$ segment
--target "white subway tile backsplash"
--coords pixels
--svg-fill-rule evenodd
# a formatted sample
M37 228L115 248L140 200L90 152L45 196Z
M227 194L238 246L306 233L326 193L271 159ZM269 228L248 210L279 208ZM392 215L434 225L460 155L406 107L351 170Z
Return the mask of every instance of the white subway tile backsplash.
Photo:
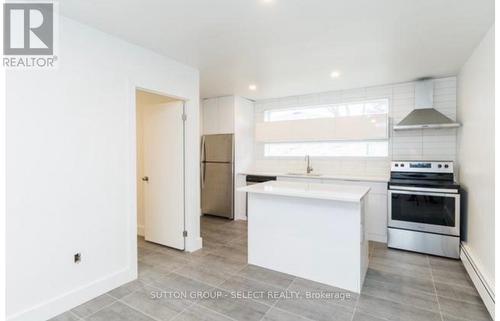
M435 90L443 88L456 88L456 77L450 77L446 78L434 79L434 86Z
M393 131L391 128L389 142L389 157L380 159L327 159L323 158L311 159L315 172L327 174L354 175L388 175L391 159L406 160L456 160L457 129L435 129L400 131ZM415 83L411 82L401 84L378 86L348 90L327 92L298 96L258 101L255 105L255 121L262 121L265 109L293 107L322 104L332 104L370 99L389 98L390 109L389 114L390 128L409 114L414 108ZM449 77L434 80L434 107L448 117L454 120L456 119L456 106L457 86L456 77ZM305 171L305 162L300 159L265 159L263 151L263 144L255 144L255 170L276 172L299 171Z
M320 104L319 95L317 94L313 94L309 95L299 96L299 102L298 102L300 106L307 106L318 105Z
M333 104L342 102L342 96L340 92L328 92L326 93L321 93L318 95L319 103L322 104L326 104L330 103Z
M281 103L281 100L279 99L269 99L271 100L267 100L263 103L265 103L265 109L279 108Z
M399 84L393 85L393 93L395 96L406 93L412 93L413 96L415 87L413 83L405 83L403 84Z
M377 87L370 87L366 89L366 97L369 99L373 99L391 97L393 94L393 87L391 86L381 86Z
M356 89L346 90L342 91L342 99L344 102L348 102L353 101L366 99L366 89L364 88L360 88L362 89Z
M424 131L423 130L423 135L426 136L452 136L456 137L457 133L457 129L455 128L444 128L442 129L428 129Z
M298 107L300 105L299 102L299 97L285 97L287 98L282 98L279 103L279 107L282 108Z
M414 91L399 91L394 90L393 97L393 98L395 101L400 100L406 100L411 102L412 103L413 103L414 97Z
M456 94L445 94L441 95L434 95L434 103L437 104L443 103L446 102L456 102Z
M400 98L394 99L393 97L392 103L393 113L400 112L405 112L413 110L414 106L414 98Z
M420 155L414 154L405 154L401 153L401 154L394 155L392 159L394 160L409 161L419 160L420 159Z
M438 95L441 96L441 95L450 96L450 95L456 97L456 92L457 94L456 87L452 86L454 87L448 87L436 88L435 92L437 96Z
M448 154L438 154L434 153L428 154L424 153L423 155L424 159L431 161L451 161L456 162L456 155Z
M254 105L254 112L257 113L261 113L265 110L266 106L266 105L267 104L263 103L256 102Z

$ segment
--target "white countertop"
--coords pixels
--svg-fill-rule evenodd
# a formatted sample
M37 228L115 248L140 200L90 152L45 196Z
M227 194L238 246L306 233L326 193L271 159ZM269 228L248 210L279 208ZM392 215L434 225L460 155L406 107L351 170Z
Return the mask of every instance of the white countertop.
M302 174L279 173L275 172L246 171L237 174L244 175L271 176L284 177L306 178L313 179L328 179L347 180L358 181L381 182L389 182L389 176L373 176L367 175L363 176L353 175L339 175L333 174L307 175L306 173Z
M338 185L332 184L308 183L295 182L273 181L268 181L268 182L237 188L238 191L251 193L266 194L307 198L330 200L350 202L358 202L369 192L370 188L361 186Z

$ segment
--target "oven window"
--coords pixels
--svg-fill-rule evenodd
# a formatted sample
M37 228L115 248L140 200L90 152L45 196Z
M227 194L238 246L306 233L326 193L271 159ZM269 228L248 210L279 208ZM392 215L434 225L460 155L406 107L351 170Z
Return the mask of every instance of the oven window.
M402 221L428 224L452 227L455 227L455 198L453 197L402 194L392 193L392 199L391 203L392 211L392 219Z

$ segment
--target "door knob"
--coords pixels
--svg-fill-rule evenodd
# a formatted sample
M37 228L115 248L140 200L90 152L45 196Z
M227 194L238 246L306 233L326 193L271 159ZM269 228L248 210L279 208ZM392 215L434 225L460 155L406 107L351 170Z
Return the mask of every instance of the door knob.
M149 177L148 176L144 176L143 178L142 176L142 181L148 182L149 181Z

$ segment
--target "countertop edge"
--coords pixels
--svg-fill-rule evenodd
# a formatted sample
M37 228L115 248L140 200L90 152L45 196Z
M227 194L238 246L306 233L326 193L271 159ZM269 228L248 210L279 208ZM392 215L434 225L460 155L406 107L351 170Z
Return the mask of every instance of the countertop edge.
M237 187L237 191L250 193L270 195L284 196L300 198L309 199L314 199L332 201L346 202L355 203L359 203L362 199L368 195L371 188L367 187L364 193L358 197L349 197L331 196L310 194L306 194L299 192L294 193L289 191L272 191L256 190L252 188L252 186Z
M341 175L337 176L328 174L317 176L299 175L282 173L260 172L245 171L237 173L237 175L245 175L266 176L270 176L283 177L305 179L303 178L310 179L314 179L318 180L323 179L340 180L344 181L371 182L385 183L389 182L389 177L373 177L367 176L363 177L359 176L343 176Z

